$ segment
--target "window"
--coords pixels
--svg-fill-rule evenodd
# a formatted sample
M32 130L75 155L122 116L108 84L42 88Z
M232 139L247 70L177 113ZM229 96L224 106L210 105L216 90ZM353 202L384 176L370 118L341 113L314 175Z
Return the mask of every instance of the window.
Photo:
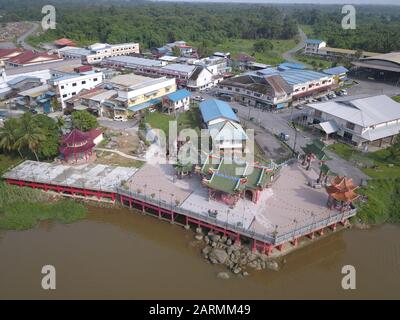
M61 89L64 89L64 85L63 86L62 84Z
M75 87L77 86L77 83L73 83L72 86Z
M240 89L236 88L235 90L236 92L240 92Z
M84 80L80 83L85 84L86 84L86 81Z
M71 94L72 96L76 95L76 92L72 92Z
M347 122L346 124L346 128L351 129L349 130L354 130L355 126L355 124L350 122Z
M63 96L61 97L66 98L67 96L67 94L63 94Z
M94 78L93 81L96 82L98 81L98 78Z

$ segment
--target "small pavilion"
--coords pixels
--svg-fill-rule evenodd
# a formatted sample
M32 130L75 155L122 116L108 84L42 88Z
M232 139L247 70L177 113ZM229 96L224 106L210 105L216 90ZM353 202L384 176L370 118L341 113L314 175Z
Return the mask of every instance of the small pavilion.
M91 158L93 149L95 145L92 134L83 132L77 129L73 129L71 132L63 136L61 140L60 152L60 156L63 161L68 162L72 161L76 162L87 161Z
M332 183L325 188L329 196L328 201L328 207L331 209L336 209L342 212L347 211L352 207L353 200L354 202L359 196L355 191L358 187L353 183L352 179L348 179L347 177L343 176L337 176L330 182Z

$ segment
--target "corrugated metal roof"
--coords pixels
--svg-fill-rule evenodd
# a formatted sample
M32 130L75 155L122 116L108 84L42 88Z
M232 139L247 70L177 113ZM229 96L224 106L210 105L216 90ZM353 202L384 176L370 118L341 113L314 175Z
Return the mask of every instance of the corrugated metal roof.
M378 95L378 96L338 102L328 101L330 102L310 104L308 105L312 108L324 112L345 120L354 123L363 127L367 127L384 123L400 119L400 104L385 95Z
M338 75L343 74L349 72L349 70L343 66L336 66L338 67L328 68L330 69L325 69L323 72L330 75Z
M181 90L176 91L167 95L168 99L175 102L178 101L179 101L191 96L191 92L185 89L181 89Z
M203 118L206 123L219 118L223 118L234 121L239 122L239 120L233 111L229 104L223 101L215 99L210 99L212 100L207 100L200 103L200 110Z

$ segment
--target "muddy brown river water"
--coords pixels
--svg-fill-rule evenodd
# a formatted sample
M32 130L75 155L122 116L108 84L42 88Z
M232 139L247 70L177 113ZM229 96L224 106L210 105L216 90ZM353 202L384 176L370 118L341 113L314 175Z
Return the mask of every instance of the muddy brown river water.
M286 257L287 262L281 271L253 271L248 278L232 277L228 280L217 279L216 274L224 268L205 263L193 241L193 233L159 220L123 209L108 209L92 208L87 219L69 225L47 222L32 230L17 232L0 232L0 299L9 298L78 298L103 298L182 299L262 299L285 298L292 299L325 298L400 298L400 225L386 225L368 230L344 230L291 254ZM56 267L57 289L53 291L44 291L41 287L41 267L48 264ZM357 272L356 290L342 290L341 285L341 269L343 265L353 265Z

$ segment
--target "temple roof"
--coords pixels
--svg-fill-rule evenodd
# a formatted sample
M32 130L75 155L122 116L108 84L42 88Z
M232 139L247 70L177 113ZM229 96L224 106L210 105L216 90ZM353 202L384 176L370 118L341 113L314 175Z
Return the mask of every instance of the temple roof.
M359 196L358 194L354 192L358 187L353 183L352 179L349 179L345 177L336 176L331 182L331 185L326 187L326 189L329 195L333 198L339 201L352 201L358 198Z
M67 134L62 137L62 144L67 144L71 145L84 142L88 140L87 134L77 129L73 129L70 133Z

